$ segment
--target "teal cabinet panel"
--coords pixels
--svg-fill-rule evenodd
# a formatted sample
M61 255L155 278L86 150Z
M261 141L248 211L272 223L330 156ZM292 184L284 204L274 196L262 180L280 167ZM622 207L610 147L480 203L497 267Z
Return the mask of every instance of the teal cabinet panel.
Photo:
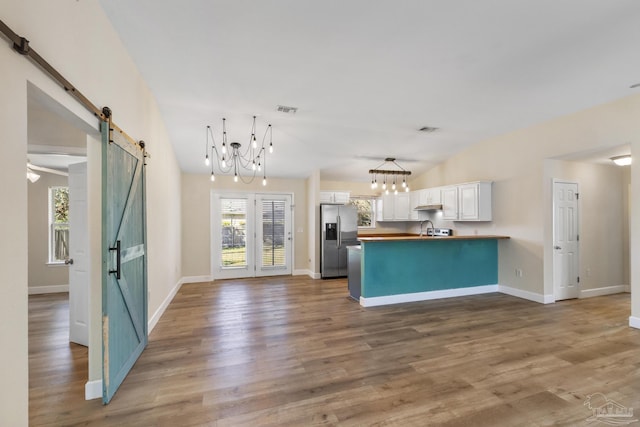
M498 243L495 239L469 240L443 240L431 239L429 240L394 241L367 242L362 244L362 296L367 298L372 297L491 285L498 284Z

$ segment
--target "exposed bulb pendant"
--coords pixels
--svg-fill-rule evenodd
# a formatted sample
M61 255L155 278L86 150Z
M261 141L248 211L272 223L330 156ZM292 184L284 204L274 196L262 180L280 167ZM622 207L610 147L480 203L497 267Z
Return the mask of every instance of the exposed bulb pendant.
M215 176L213 172L212 171L210 178L211 182L214 182L215 180Z
M240 143L230 139L226 129L226 118L222 118L222 137L221 144L217 145L211 127L207 125L205 164L211 166L212 181L216 167L221 174L229 175L233 172L234 182L242 181L244 183L249 184L255 179L258 171L262 172L263 178L263 185L266 185L266 165L267 141L269 146L269 153L273 152L272 127L270 123L264 132L261 145L258 142L256 128L256 116L253 116L253 121L248 143L244 146ZM209 144L209 138L211 138L211 144Z
M411 172L406 170L396 163L395 158L389 157L381 164L375 168L368 170L372 180L371 188L373 189L377 188L377 175L382 175L383 178L382 189L386 194L390 193L387 189L387 178L392 179L391 190L396 194L398 193L397 186L397 182L400 175L402 178L402 187L407 192L409 191L409 187L407 183L407 176L411 175ZM381 168L389 162L395 168L391 169L383 169Z

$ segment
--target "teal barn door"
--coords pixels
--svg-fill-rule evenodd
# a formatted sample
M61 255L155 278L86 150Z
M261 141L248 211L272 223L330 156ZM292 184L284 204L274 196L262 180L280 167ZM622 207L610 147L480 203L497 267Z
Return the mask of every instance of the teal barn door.
M102 271L103 384L103 403L108 404L120 385L144 349L148 341L147 310L146 234L144 166L144 153L141 147L132 143L118 131L114 131L110 121L102 123L102 186L103 208L102 240L103 244Z

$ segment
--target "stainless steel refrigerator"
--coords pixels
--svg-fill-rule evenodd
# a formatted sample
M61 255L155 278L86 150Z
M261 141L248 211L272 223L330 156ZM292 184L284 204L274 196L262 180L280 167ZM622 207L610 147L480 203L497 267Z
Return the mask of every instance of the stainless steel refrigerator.
M358 244L357 237L357 211L354 205L320 204L321 230L321 278L342 277L347 276L347 246Z

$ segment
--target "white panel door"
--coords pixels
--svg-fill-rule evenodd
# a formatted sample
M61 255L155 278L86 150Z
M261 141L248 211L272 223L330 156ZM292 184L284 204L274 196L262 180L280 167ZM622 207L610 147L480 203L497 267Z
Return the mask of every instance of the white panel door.
M554 182L553 187L554 196L553 203L554 214L553 219L554 244L553 265L553 277L555 300L577 298L579 293L578 271L578 249L579 245L578 236L578 184L567 182Z
M69 341L88 347L89 297L89 253L87 206L87 162L69 165L69 174L69 259L65 261L69 266Z

